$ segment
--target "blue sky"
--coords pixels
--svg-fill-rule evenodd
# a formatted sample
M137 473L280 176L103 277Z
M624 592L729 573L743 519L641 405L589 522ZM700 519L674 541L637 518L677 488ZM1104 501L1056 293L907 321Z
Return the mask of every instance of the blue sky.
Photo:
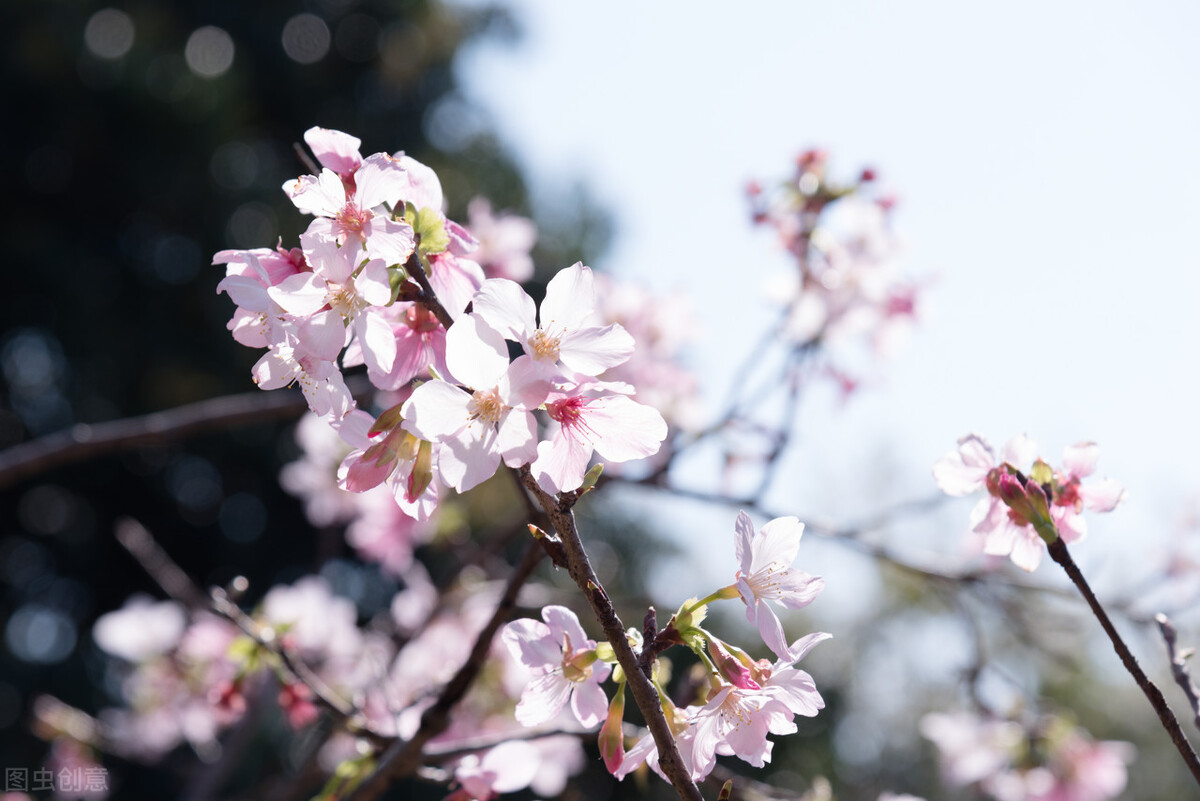
M787 465L796 480L775 494L776 507L854 519L890 501L932 492L929 465L962 435L975 429L997 444L1025 430L1053 461L1067 444L1089 439L1102 445L1100 471L1126 483L1131 501L1111 518L1094 522L1092 558L1101 572L1120 572L1115 555L1171 528L1199 490L1196 349L1200 341L1200 256L1194 242L1200 217L1200 47L1200 6L1182 2L1115 3L792 2L730 4L617 2L591 4L522 0L511 4L528 35L515 49L486 44L468 51L458 67L472 97L485 106L535 181L535 197L548 207L569 179L579 178L616 214L615 246L595 265L660 288L690 292L701 319L712 321L698 349L708 364L734 361L754 342L757 323L729 314L730 264L736 264L751 297L788 265L766 236L749 228L742 196L745 180L784 178L799 150L816 145L832 151L835 171L848 178L869 163L898 198L910 274L932 277L923 319L905 348L881 368L871 387L846 408L818 395L803 408L801 455ZM714 400L725 389L726 373L705 379Z

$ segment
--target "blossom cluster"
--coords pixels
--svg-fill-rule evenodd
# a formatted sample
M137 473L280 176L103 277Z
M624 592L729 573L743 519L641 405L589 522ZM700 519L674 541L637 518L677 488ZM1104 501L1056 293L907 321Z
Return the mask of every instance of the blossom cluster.
M320 715L311 686L296 680L270 652L226 620L207 613L190 615L175 601L154 602L136 595L121 609L100 617L93 631L97 644L116 659L127 708L105 710L100 716L127 759L156 760L183 743L204 755L217 751L221 732L239 721L263 694L273 696L288 725L297 731L313 724ZM353 702L356 725L383 737L412 737L439 690L467 658L473 641L494 609L498 590L492 584L466 587L439 600L431 584L416 580L395 598L390 614L366 630L359 628L354 603L333 593L325 579L311 576L272 588L254 610L253 620L296 660L302 661L335 696ZM544 797L560 794L569 776L583 769L584 756L579 739L571 736L544 737L528 743L504 742L521 731L513 719L513 706L526 681L522 667L497 640L488 654L488 667L456 709L448 728L430 741L429 750L450 750L485 737L502 744L461 757L452 766L456 779L478 799L528 787ZM325 772L348 771L361 756L354 736L337 732L322 748L318 759ZM397 648L397 638L407 639L408 647Z
M951 786L973 786L993 801L1109 801L1119 796L1127 784L1126 765L1133 760L1134 750L1130 743L1111 741L1097 742L1083 729L1060 717L1049 717L1027 727L1016 721L964 713L953 714L931 713L922 718L921 732L938 747L944 780Z
M650 648L657 654L661 646L682 645L693 651L704 667L698 695L676 705L659 681L665 671L653 671L662 709L684 763L694 781L711 773L717 755L734 755L759 768L770 760L773 744L767 736L796 732L795 716L814 716L825 705L810 675L794 665L829 634L812 633L789 644L772 604L794 610L811 604L824 585L823 580L793 567L804 526L793 516L772 520L757 531L744 511L735 523L735 543L739 567L734 582L702 599L689 599L652 643L643 641L643 634L632 629L627 636L636 654ZM645 764L661 774L656 741L646 732L626 751L623 727L625 679L609 646L589 639L575 615L563 606L545 606L541 621L526 619L507 624L501 636L515 657L533 674L516 708L516 719L527 726L540 726L568 714L569 724L599 731L599 747L609 771L621 779ZM776 659L754 659L746 651L720 638L702 626L710 602L741 598L748 618ZM618 685L610 701L601 687L610 678Z
M237 304L229 327L238 342L267 350L252 369L255 382L264 390L299 384L312 412L326 422L350 449L338 472L341 488L356 493L386 485L403 514L416 521L428 521L447 487L463 493L486 480L504 463L510 467L529 466L542 488L551 493L579 489L594 453L607 462L638 460L654 454L667 434L666 420L655 408L632 398L639 389L626 378L604 375L631 359L635 341L621 324L600 319L592 270L578 263L552 277L540 308L517 282L532 276L530 249L537 234L526 219L493 215L487 202L477 199L468 210L473 230L446 217L441 185L434 171L404 153L361 156L359 140L342 132L313 128L304 137L323 169L283 184L296 209L314 216L296 248L223 251L213 259L228 271L218 288ZM358 404L348 388L343 370L363 365L376 395L376 414ZM650 386L671 380L644 369L633 374ZM510 343L522 354L510 361Z
M900 276L898 268L903 247L890 219L896 202L889 196L873 196L871 190L877 179L873 170L865 169L854 183L840 184L830 176L828 153L814 148L799 155L793 177L769 191L756 182L747 187L754 223L773 229L781 245L793 259L795 268L771 286L771 297L787 307L786 336L799 343L820 341L827 346L867 340L878 353L890 351L917 313L918 286ZM849 390L855 383L840 367L830 366L830 373Z
M1009 556L1016 565L1027 571L1034 571L1040 563L1046 545L1060 536L1066 544L1082 539L1088 531L1082 511L1110 512L1124 500L1125 493L1120 484L1108 478L1085 485L1083 481L1095 472L1100 448L1094 443L1086 442L1066 447L1061 468L1055 468L1037 456L1037 444L1024 435L1013 437L999 454L979 435L971 434L959 439L957 451L946 454L934 464L933 473L938 486L950 496L964 496L984 489L986 493L972 511L970 522L973 532L983 536L983 552L990 555Z

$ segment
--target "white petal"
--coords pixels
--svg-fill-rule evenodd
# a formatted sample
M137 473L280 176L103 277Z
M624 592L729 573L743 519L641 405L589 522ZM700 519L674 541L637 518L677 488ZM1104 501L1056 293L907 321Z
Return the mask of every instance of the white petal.
M363 312L355 321L355 330L362 346L364 361L372 372L388 373L392 368L397 352L396 338L391 325L380 312Z
M587 405L585 422L592 432L592 443L601 457L609 461L620 462L646 457L657 453L667 433L667 426L660 413L652 407L638 403L622 395L617 395L598 399Z
M455 379L474 390L490 390L496 386L509 365L507 348L503 336L480 319L476 314L461 316L448 330L446 355L447 365Z
M561 339L559 353L561 362L570 369L584 375L595 376L610 368L623 363L629 359L635 348L634 340L620 324L613 324L602 328L589 327L567 332Z
M535 318L536 308L533 300L517 283L506 279L490 279L484 281L473 300L473 311L478 314L494 328L507 338L524 344L536 330Z
M548 283L545 298L541 306L539 323L541 328L574 330L586 326L591 322L595 304L592 271L581 263L577 263L571 267L560 271Z
M469 420L468 405L472 397L462 390L443 381L434 380L417 387L401 409L404 418L403 429L422 439L430 441L439 441L455 434L467 425Z

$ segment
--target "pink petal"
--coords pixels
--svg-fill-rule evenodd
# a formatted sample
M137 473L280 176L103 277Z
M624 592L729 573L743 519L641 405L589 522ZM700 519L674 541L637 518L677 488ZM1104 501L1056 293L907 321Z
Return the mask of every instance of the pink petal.
M571 695L571 708L576 718L585 728L590 729L597 727L606 717L608 700L605 693L598 683L586 681L576 684Z
M413 230L407 223L376 216L364 228L365 239L364 247L369 257L382 259L387 265L404 264L415 249L415 238Z
M457 433L468 424L470 395L443 381L434 380L417 387L401 409L404 418L403 429L422 439L430 441L439 441Z
M1019 567L1029 572L1034 571L1040 563L1044 549L1043 541L1037 533L1031 530L1028 534L1021 531L1015 539L1011 555L1012 561Z
M537 441L536 420L531 413L517 409L510 409L499 422L496 448L507 466L515 468L530 464L537 456Z
M287 182L283 186L284 191L301 212L326 217L333 217L342 209L346 200L345 191L341 181L337 174L327 169L323 169L319 177L309 175Z
M550 493L568 492L581 486L592 454L592 447L581 439L568 435L561 430L550 440L541 442L537 447L537 457L532 464L531 472L543 490Z
M620 324L613 324L602 328L592 327L570 330L561 338L559 354L561 362L570 369L581 374L592 376L598 375L604 371L627 361L634 351L635 345L634 340Z
M397 353L396 338L391 325L380 313L363 312L355 319L355 331L359 338L363 351L363 357L370 371L386 374L391 370Z
M552 673L536 677L527 685L515 710L515 718L524 726L535 726L548 721L558 714L566 703L570 694L572 683L559 674Z
M773 564L790 566L797 556L800 542L805 527L795 516L786 516L772 520L763 526L753 544L754 550L751 572L755 573Z
M505 279L490 279L484 281L473 300L473 311L478 314L494 328L507 338L524 344L537 328L535 322L536 308L533 299L516 283Z
M571 267L560 271L548 282L545 298L540 309L540 327L573 330L587 326L593 318L595 302L592 271L578 262Z
M355 137L340 131L314 127L305 132L304 139L322 166L330 169L341 175L352 175L361 163L361 156L359 152L361 141Z
M1082 487L1080 493L1086 507L1094 511L1104 513L1112 511L1124 501L1126 494L1121 484L1110 478L1106 478Z
M235 305L249 311L260 312L267 310L268 306L268 296L267 289L261 281L251 277L233 275L225 277L217 286L217 293L226 292Z
M482 432L477 432L476 425L466 427L456 435L445 439L438 457L439 471L443 479L458 492L465 492L484 482L494 475L501 461L499 451L496 446L496 428L491 425L483 426Z
M658 451L667 433L667 426L660 413L652 407L638 403L622 395L617 395L599 399L588 404L585 422L591 433L592 444L601 457L609 461L622 462L652 455Z
M775 613L765 601L760 601L755 605L756 621L759 632L765 644L781 659L786 659L788 655L788 647L782 625Z
M475 314L461 316L447 332L446 360L453 377L473 390L489 390L497 386L501 377L509 367L507 347L501 334L489 326Z
M788 664L793 664L799 661L819 643L832 638L832 634L821 632L815 632L804 636L794 642L789 646L786 660Z
M407 176L398 161L383 153L376 153L364 160L361 167L354 173L356 191L354 200L362 209L372 209L385 203L393 203L402 198L408 183Z
M585 648L590 641L582 627L578 618L573 611L566 607L558 605L548 605L542 609L542 618L548 624L552 639L561 644L563 635L567 636L571 641L572 648L577 650Z
M316 314L300 323L297 333L299 341L305 351L325 361L335 360L345 344L347 336L346 328L340 315L332 310Z
M388 305L391 299L391 286L386 263L381 259L375 259L368 262L354 280L355 292L370 305L383 307Z
M440 301L452 317L457 317L472 300L484 280L484 275L481 267L473 261L443 253L432 258L428 277L432 288Z
M1081 478L1094 474L1099 456L1099 447L1096 443L1086 442L1066 447L1064 450L1063 467L1068 477Z
M543 622L526 618L507 623L501 633L501 639L515 658L529 669L536 670L549 670L561 665L562 659L561 645L555 641L550 628Z
M287 312L300 317L311 315L326 305L326 289L324 279L314 273L299 273L286 279L279 284L269 288L267 292L271 299Z
M751 519L746 512L740 510L735 523L735 549L740 571L745 575L750 575L754 556L754 547L755 531Z

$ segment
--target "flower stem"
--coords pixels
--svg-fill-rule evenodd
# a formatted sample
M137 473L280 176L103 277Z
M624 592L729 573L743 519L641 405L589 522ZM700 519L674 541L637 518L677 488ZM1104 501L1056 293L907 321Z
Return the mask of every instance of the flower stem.
M1200 785L1200 760L1158 687L1149 679L1114 626L1073 559L1062 539L1058 538L1048 546L1051 558L1061 565L1081 593L1108 636L1127 671L1131 674L1148 699L1196 782Z

